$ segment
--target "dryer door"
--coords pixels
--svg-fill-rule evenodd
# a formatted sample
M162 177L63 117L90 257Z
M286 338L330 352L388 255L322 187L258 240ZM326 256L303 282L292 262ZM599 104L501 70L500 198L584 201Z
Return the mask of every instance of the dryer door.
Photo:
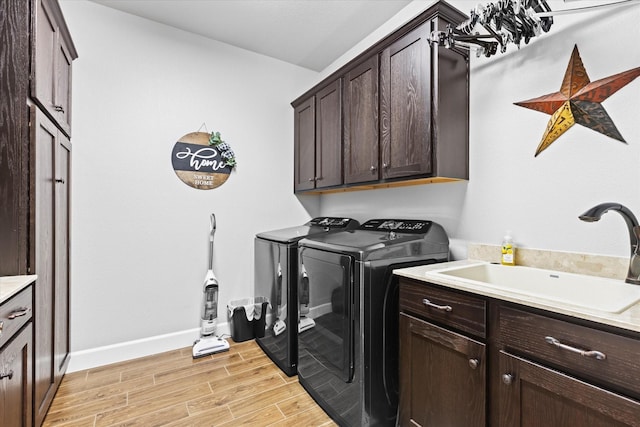
M346 382L352 382L354 374L354 339L353 328L354 324L353 295L353 258L346 255L303 247L299 247L300 269L298 279L298 297L300 309L299 328L299 352L305 351L314 366L306 366L310 371L317 372L328 370ZM305 368L299 365L299 370Z

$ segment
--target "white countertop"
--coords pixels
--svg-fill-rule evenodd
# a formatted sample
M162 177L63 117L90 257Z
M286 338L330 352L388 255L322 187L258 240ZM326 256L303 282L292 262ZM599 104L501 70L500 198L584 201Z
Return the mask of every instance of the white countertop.
M561 303L532 296L525 295L500 289L488 287L456 279L454 276L445 277L441 275L432 274L436 271L452 267L485 263L487 261L469 260L462 260L443 263L418 266L394 270L394 274L467 292L545 310L620 328L640 332L640 303L639 303L620 313L612 313L604 312L566 305Z
M36 275L22 275L20 276L0 276L0 304L4 303L7 300L16 294L35 281L37 277Z

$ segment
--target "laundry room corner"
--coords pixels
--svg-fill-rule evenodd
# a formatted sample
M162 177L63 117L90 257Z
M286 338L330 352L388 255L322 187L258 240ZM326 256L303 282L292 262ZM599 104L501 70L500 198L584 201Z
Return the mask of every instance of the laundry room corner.
M315 76L315 72L93 3L61 0L61 6L76 45L82 54L74 64L74 121L71 268L71 322L78 327L71 328L71 371L189 345L198 337L203 276L207 269L209 215L215 212L218 222L214 267L220 283L219 330L228 334L226 306L229 301L253 295L253 237L261 230L307 221L317 208L317 201L300 202L291 192L292 161L292 116L289 103ZM210 132L218 131L235 152L237 165L223 185L209 191L186 186L172 169L171 149L182 135L200 130Z

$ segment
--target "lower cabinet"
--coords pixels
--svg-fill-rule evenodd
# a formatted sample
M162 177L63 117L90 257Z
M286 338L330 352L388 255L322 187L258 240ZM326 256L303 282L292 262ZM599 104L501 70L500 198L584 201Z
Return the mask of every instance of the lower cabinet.
M405 314L400 314L400 350L401 354L400 367L400 391L399 424L405 426L453 426L480 427L485 425L486 384L485 345L466 337Z
M509 354L501 351L499 358L502 385L499 392L500 408L500 426L553 427L578 426L603 427L640 426L640 402L606 390L530 361Z
M398 426L430 426L571 427L575 426L602 427L640 426L640 333L611 327L496 299L449 289L443 286L405 278L400 278L400 393Z
M32 296L30 286L11 299L0 305L0 425L8 427L32 427L32 367L33 353L31 316L32 312Z
M0 351L0 425L10 427L32 427L31 392L32 331L30 322L7 346Z

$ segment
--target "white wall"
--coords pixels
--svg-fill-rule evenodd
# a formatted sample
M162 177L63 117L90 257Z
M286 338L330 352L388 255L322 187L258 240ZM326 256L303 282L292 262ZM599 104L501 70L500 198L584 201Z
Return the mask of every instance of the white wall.
M377 216L423 217L442 223L452 240L452 255L457 258L466 256L466 242L499 244L506 230L511 230L518 245L525 247L622 256L629 256L629 240L624 221L615 213L607 213L598 224L580 222L577 217L588 208L604 201L619 201L640 216L640 78L630 83L602 103L628 145L578 125L574 126L536 158L534 154L550 116L512 104L559 90L574 44L578 47L591 82L640 66L640 51L637 44L640 39L640 3L630 6L579 14L556 16L550 32L517 49L513 45L507 53L489 58L471 56L470 138L470 178L468 182L452 183L328 195L322 196L322 214L329 215L338 211L364 221L374 209ZM373 34L325 70L320 77L327 75L393 29L425 9L432 1L414 1L385 25L381 31ZM548 1L553 10L599 3ZM466 14L476 5L475 1L450 1Z
M215 246L215 271L221 284L220 311L232 300L253 294L253 237L256 232L296 225L315 215L349 215L363 221L373 216L428 218L441 223L451 237L454 258L465 257L466 242L499 243L506 229L512 230L517 244L526 247L627 256L629 243L623 221L614 213L606 214L598 224L583 224L576 217L585 210L602 201L620 201L640 215L639 169L640 149L640 79L631 83L602 103L629 144L624 144L576 125L537 158L533 157L549 116L512 105L516 102L558 91L574 44L578 47L592 81L639 66L640 7L636 5L603 12L557 17L551 31L523 47L492 58L472 58L471 84L470 181L464 182L315 196L292 195L293 115L289 102L360 52L429 6L433 1L415 1L320 74L286 64L84 1L62 0L62 6L81 58L74 63L72 257L72 370L178 346L189 346L198 325L202 278L206 270L209 213L216 212L218 223ZM239 166L223 186L209 192L191 189L176 178L170 164L170 151L177 138L201 126L220 131L236 151ZM467 13L478 1L452 0L452 4ZM568 7L560 0L549 1L553 9Z
M293 194L293 113L289 103L307 89L317 73L85 1L62 1L63 10L79 54L73 70L73 143L71 344L73 353L70 371L163 349L190 345L197 336L203 282L208 263L209 214L217 215L214 270L220 283L219 318L225 331L227 302L253 295L253 238L257 232L299 224L318 213L318 199L300 202ZM196 190L179 181L172 168L170 156L174 143L184 134L198 130L204 121L209 131L218 130L235 151L238 165L225 184L213 190ZM149 336L163 338L146 342Z

